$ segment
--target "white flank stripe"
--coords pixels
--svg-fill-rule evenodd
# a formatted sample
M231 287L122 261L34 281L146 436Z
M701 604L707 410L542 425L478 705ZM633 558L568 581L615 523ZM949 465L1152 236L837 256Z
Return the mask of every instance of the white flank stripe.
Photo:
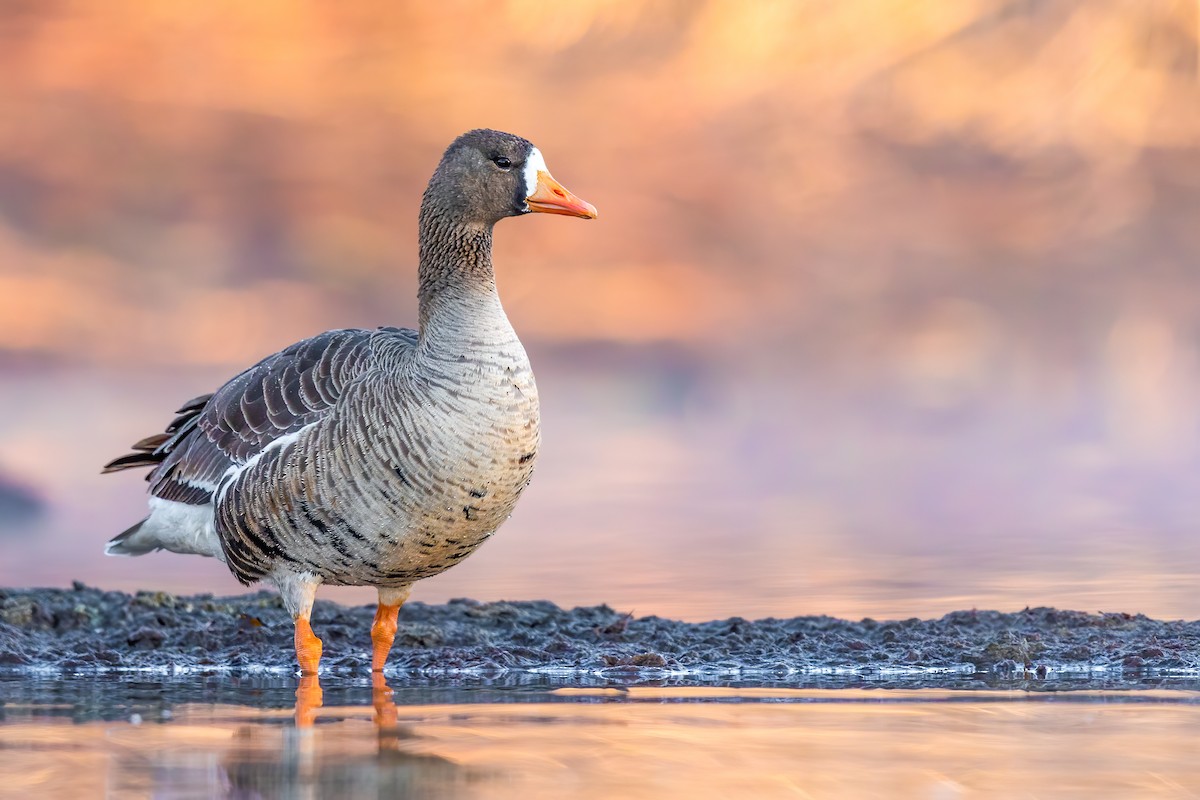
M232 465L223 476L218 487L216 501L218 503L222 502L229 486L233 484L241 473L253 467L264 455L273 450L285 447L295 441L307 430L318 423L313 422L297 430L272 441L265 447L241 465Z

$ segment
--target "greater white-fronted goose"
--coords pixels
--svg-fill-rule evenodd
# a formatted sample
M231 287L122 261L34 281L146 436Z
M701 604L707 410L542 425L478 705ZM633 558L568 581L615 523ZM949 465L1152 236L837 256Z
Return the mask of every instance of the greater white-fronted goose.
M295 621L295 651L303 674L317 674L322 645L308 622L316 591L321 583L377 586L380 600L372 630L374 671L382 670L395 635L397 614L415 581L438 574L468 556L507 519L531 476L540 440L538 395L528 358L501 305L495 284L491 254L494 223L506 217L538 212L595 218L595 209L553 180L538 149L522 137L483 128L462 135L448 147L425 191L419 215L419 327L329 331L297 343L248 368L214 393L186 402L165 432L137 442L133 453L108 463L103 471L150 466L150 515L107 543L107 554L139 555L159 549L221 558L240 582L273 581Z

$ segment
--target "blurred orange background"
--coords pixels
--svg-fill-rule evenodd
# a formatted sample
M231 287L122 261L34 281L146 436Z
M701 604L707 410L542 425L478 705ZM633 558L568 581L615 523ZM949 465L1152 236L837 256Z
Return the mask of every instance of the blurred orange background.
M1034 604L1200 617L1200 455L1196 422L1200 381L1200 20L1192 0L882 0L641 3L611 0L327 4L314 2L109 3L10 2L0 20L0 481L0 585L63 584L74 578L109 587L226 592L240 589L220 563L171 555L106 560L102 543L143 515L142 483L128 475L100 478L99 465L167 422L173 409L275 349L326 328L415 323L416 210L425 181L453 136L480 125L513 131L536 142L559 180L600 209L598 222L526 218L499 226L495 253L502 298L535 363L544 404L544 447L532 488L502 532L462 566L418 585L414 599L546 597L563 605L594 603L691 619L812 613L890 617ZM322 595L366 602L371 594L343 589Z

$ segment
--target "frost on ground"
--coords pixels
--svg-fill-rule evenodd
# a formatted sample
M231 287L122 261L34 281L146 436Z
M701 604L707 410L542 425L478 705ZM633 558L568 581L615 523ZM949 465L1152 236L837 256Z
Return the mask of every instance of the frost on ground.
M605 606L565 609L545 601L485 603L458 599L444 605L408 604L403 608L388 673L428 676L509 673L581 675L612 679L688 676L693 682L743 676L778 682L819 675L894 677L986 675L1035 681L1078 672L1129 680L1148 675L1195 676L1200 669L1200 622L1162 621L1122 613L1094 614L1037 607L1018 612L960 611L933 620L851 621L821 617L688 623L653 617L631 617ZM128 594L75 585L70 589L0 589L0 671L13 673L119 671L289 671L293 668L292 623L275 594L264 592L237 597L179 596L150 592ZM372 606L348 607L318 600L312 625L324 642L323 672L342 675L368 672Z

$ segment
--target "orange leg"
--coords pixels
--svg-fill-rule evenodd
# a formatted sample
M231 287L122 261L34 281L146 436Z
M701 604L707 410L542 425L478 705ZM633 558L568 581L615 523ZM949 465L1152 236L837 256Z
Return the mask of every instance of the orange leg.
M314 674L301 677L296 693L295 717L297 728L311 727L315 721L316 713L323 703L323 692L317 676Z
M301 670L301 674L305 676L316 676L322 652L322 643L313 632L309 620L306 616L297 616L295 620L295 634L294 638L297 660Z
M381 602L377 605L377 610L371 630L371 636L373 644L372 670L377 673L382 672L394 640L397 629L397 617L401 604L387 605Z

